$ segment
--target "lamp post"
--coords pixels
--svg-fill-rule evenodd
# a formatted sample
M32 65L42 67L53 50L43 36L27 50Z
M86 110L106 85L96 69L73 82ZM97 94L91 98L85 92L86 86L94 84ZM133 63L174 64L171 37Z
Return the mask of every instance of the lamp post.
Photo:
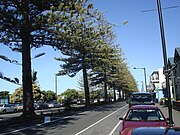
M57 74L55 74L55 93L57 99Z
M134 67L133 69L143 69L144 73L145 86L145 90L147 93L147 88L146 75L146 69L144 68L138 68Z
M169 120L169 126L172 127L174 123L172 117L172 109L171 96L169 82L169 77L168 77L169 75L168 70L167 57L166 50L166 46L164 32L163 22L162 13L160 0L157 0L158 11L159 19L160 29L161 35L162 47L163 51L164 65L164 72L166 79L166 88L168 96L168 104Z

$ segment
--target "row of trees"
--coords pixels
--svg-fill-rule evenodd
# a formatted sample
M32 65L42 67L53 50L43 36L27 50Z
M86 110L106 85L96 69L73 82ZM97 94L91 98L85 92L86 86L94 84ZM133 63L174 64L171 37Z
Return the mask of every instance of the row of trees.
M47 101L52 101L57 99L56 94L51 90L44 90L42 91L39 84L37 77L37 73L38 72L34 71L32 73L32 89L33 97L34 101L40 101L40 100L44 102ZM0 94L0 98L9 98L9 102L12 103L23 103L23 89L20 85L20 87L16 89L15 90L12 94L9 94L9 91L1 91Z
M55 49L60 50L65 57L63 58L55 58L57 60L65 62L63 63L57 75L68 75L73 78L79 71L83 70L83 78L86 103L87 107L90 104L88 74L92 81L91 85L94 86L103 83L105 92L105 101L107 98L107 85L126 92L137 90L135 81L128 69L128 67L124 60L121 51L114 42L114 35L112 30L113 24L109 23L103 18L103 14L93 7L93 5L86 0L44 0L40 1L30 0L24 0L18 1L7 0L5 1L0 1L0 42L12 49L12 51L20 52L22 55L22 79L23 101L24 107L23 112L23 116L30 116L34 115L33 98L33 90L31 70L31 48L37 48L46 45L51 46Z
M70 88L65 91L57 96L56 97L56 93L51 90L46 90L41 91L39 86L37 86L33 84L33 97L34 101L39 102L47 102L45 103L51 102L56 100L60 103L64 103L67 102L71 103L72 101L83 100L85 99L84 91L74 89L70 89ZM9 99L9 103L23 103L23 92L22 87L20 87L16 89L15 90L12 94L9 94L9 91L3 90L0 93L0 99L5 99L5 98ZM101 91L97 90L96 92L92 91L90 94L91 99L99 99L104 97L103 95L102 97ZM5 102L0 102L3 103Z
M42 91L37 87L34 85L33 86L33 97L34 101L39 101L46 102L56 100L56 95L52 90ZM10 102L13 103L23 103L23 92L22 87L18 88L10 95Z

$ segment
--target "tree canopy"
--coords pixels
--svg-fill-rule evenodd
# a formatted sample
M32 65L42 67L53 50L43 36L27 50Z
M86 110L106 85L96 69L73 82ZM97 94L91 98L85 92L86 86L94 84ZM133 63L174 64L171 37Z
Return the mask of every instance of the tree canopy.
M75 99L78 99L78 95L79 96L77 91L74 89L67 89L66 91L61 94L61 96L65 96L67 100L70 100L71 101Z
M62 45L69 44L69 35L65 34L67 26L72 23L68 20L72 20L72 18L76 18L76 12L83 12L84 10L81 5L87 1L81 0L46 0L40 1L28 0L16 1L9 0L5 1L0 1L0 24L1 22L0 29L0 42L10 47L13 51L22 52L22 72L23 94L23 101L24 107L23 112L23 116L30 116L34 115L33 99L32 88L31 63L31 56L30 49L34 47L40 47L44 45L48 45L53 47L62 49ZM58 18L59 20L57 24L59 24L59 29L52 24L54 21L55 17L53 13L59 14Z
M32 77L31 60L31 48L38 48L45 45L52 46L56 51L56 49L60 50L64 57L54 59L65 62L60 65L60 69L57 75L68 75L73 78L78 72L83 71L83 79L86 102L86 106L90 104L88 75L91 70L97 79L91 80L94 85L104 83L105 100L107 97L107 85L111 86L113 84L119 89L124 91L135 90L136 85L135 81L122 57L121 58L122 53L116 47L114 43L113 25L104 19L103 14L93 7L93 3L88 3L87 0L41 0L43 1L25 0L18 1L12 0L7 0L5 1L0 1L0 42L12 49L12 50L22 54L22 89L24 109L23 110L23 116L30 116L34 115L34 108L33 106L34 98L39 98L39 94L35 97L36 94L33 95L33 89L36 89L37 93L40 93L38 85L34 85L35 83L36 71ZM0 55L0 58L13 63L8 57ZM5 77L0 73L0 79ZM16 80L9 79L17 83L18 80L14 78Z

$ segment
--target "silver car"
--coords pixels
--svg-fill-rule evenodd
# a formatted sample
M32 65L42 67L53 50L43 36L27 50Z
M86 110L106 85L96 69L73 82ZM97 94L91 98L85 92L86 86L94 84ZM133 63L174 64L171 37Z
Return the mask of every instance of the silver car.
M17 108L9 104L1 104L0 107L0 113L6 113L13 112L17 112Z

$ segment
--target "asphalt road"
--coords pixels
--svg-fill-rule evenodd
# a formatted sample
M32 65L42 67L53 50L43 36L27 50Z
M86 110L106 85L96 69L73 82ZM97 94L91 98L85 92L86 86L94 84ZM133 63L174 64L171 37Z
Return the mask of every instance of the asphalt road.
M35 113L38 115L44 114L48 114L60 112L64 111L64 107L59 107L61 108L54 108L39 110L35 110ZM0 114L0 123L3 119L7 119L15 117L19 117L21 114L22 116L22 112L15 112L17 113L12 113Z
M119 117L120 117L124 116L128 109L128 105L124 102L116 102L116 103L95 107L90 110L79 111L73 112L67 115L60 115L49 117L47 114L46 119L46 121L44 117L41 122L37 123L26 123L25 125L15 126L7 125L7 127L0 128L0 135L119 135L119 131L121 126L121 121L119 121ZM174 121L176 126L180 126L180 112L175 110L173 110L173 115ZM166 107L159 106L162 111L167 118L168 116L168 108ZM46 122L48 123L43 123Z
M127 111L128 107L125 102L115 102L117 103L96 107L92 108L94 109L84 111L80 111L67 116L62 116L50 117L51 121L50 123L39 123L35 125L30 125L26 126L22 125L21 127L8 127L8 130L4 128L4 131L0 131L0 135L53 135L118 135L119 133L119 128L120 124L119 117L124 116L124 115Z

